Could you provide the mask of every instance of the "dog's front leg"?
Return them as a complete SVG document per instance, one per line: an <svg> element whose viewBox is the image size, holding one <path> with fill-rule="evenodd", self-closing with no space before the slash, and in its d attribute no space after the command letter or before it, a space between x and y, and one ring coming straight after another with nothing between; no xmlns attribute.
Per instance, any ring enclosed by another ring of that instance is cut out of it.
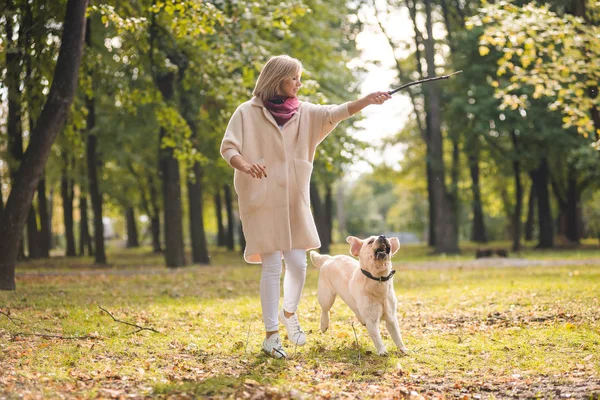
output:
<svg viewBox="0 0 600 400"><path fill-rule="evenodd" d="M386 318L386 327L388 331L394 342L401 352L408 355L408 350L404 344L402 338L399 327L398 322L395 316L390 317L392 318Z"/></svg>
<svg viewBox="0 0 600 400"><path fill-rule="evenodd" d="M366 319L366 327L378 353L381 357L388 354L382 339L379 327L380 320L377 317L375 320L368 318L370 319Z"/></svg>
<svg viewBox="0 0 600 400"><path fill-rule="evenodd" d="M382 339L379 327L381 317L383 309L381 305L372 303L367 300L365 301L359 301L357 305L361 315L364 319L369 334L379 355L388 355Z"/></svg>

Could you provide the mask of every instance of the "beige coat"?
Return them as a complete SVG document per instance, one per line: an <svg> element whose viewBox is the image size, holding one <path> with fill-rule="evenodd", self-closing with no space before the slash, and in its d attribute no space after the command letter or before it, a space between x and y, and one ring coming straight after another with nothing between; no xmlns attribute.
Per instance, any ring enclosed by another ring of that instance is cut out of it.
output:
<svg viewBox="0 0 600 400"><path fill-rule="evenodd" d="M270 113L259 98L254 97L238 107L231 118L222 142L220 152L224 159L230 164L233 156L240 155L250 164L259 163L267 166L267 178L258 179L235 169L234 186L237 194L244 235L246 239L245 260L250 263L261 263L260 254L295 249L312 249L320 247L320 242L310 207L309 187L316 147L335 127L341 121L351 116L346 103L339 106L323 106L302 102L293 117L280 129Z"/></svg>

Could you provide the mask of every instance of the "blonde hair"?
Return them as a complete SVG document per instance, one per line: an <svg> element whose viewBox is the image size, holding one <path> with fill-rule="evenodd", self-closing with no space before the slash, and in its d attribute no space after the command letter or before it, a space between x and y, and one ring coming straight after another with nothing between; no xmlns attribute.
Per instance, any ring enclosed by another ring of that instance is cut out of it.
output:
<svg viewBox="0 0 600 400"><path fill-rule="evenodd" d="M302 71L302 65L300 61L287 55L272 56L263 67L262 71L261 71L252 94L264 101L275 97L282 82L287 78L294 77Z"/></svg>

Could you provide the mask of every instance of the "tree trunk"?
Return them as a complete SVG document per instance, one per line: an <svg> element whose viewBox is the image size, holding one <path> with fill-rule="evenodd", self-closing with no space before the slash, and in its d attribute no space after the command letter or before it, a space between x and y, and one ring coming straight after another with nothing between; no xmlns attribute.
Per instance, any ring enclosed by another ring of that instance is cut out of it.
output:
<svg viewBox="0 0 600 400"><path fill-rule="evenodd" d="M515 157L513 161L513 170L515 181L515 208L513 218L513 225L514 229L513 234L513 241L512 250L516 252L520 251L521 245L521 236L522 226L521 217L522 211L523 191L521 179L520 154L518 140L515 130L511 130L511 137L513 144L515 153Z"/></svg>
<svg viewBox="0 0 600 400"><path fill-rule="evenodd" d="M226 243L228 250L234 251L234 221L233 212L232 197L231 192L230 185L226 184L224 186L225 201L227 217L228 222L227 226Z"/></svg>
<svg viewBox="0 0 600 400"><path fill-rule="evenodd" d="M243 231L243 228L241 219L238 219L239 227L238 231L239 233L239 240L240 244L241 252L243 255L245 253L246 241Z"/></svg>
<svg viewBox="0 0 600 400"><path fill-rule="evenodd" d="M48 235L49 250L50 250L54 249L56 245L55 240L55 238L52 232L52 225L54 205L54 189L51 188L49 193L48 200L48 218L49 228Z"/></svg>
<svg viewBox="0 0 600 400"><path fill-rule="evenodd" d="M470 153L468 156L469 162L469 166L472 182L472 192L473 200L472 207L473 213L472 236L472 241L480 243L487 243L488 241L486 232L481 199L479 162L479 157L478 153Z"/></svg>
<svg viewBox="0 0 600 400"><path fill-rule="evenodd" d="M217 246L222 247L226 246L226 235L223 221L222 208L221 197L220 192L220 188L218 188L214 196L214 200L217 220L217 227L218 231L217 238Z"/></svg>
<svg viewBox="0 0 600 400"><path fill-rule="evenodd" d="M139 247L138 233L135 215L135 209L132 207L127 207L126 212L127 237L127 241L126 248L135 248Z"/></svg>
<svg viewBox="0 0 600 400"><path fill-rule="evenodd" d="M189 217L190 229L190 234L192 249L192 263L209 264L210 260L207 244L203 215L203 199L202 180L203 172L200 165L197 163L193 166L195 177L195 181L188 180ZM196 132L195 137L198 137Z"/></svg>
<svg viewBox="0 0 600 400"><path fill-rule="evenodd" d="M65 168L61 180L61 195L63 202L63 219L65 232L66 248L65 255L68 257L76 256L74 234L73 203L73 190L72 181L68 178L66 169Z"/></svg>
<svg viewBox="0 0 600 400"><path fill-rule="evenodd" d="M158 215L156 216L151 217L151 223L152 239L153 251L154 253L158 253L162 252L161 244L160 239L160 218Z"/></svg>
<svg viewBox="0 0 600 400"><path fill-rule="evenodd" d="M431 158L429 154L429 146L427 146L427 159L426 163L427 181L428 203L429 214L428 229L428 244L431 248L436 246L436 209L435 192L433 188L433 171L431 165Z"/></svg>
<svg viewBox="0 0 600 400"><path fill-rule="evenodd" d="M2 190L2 176L0 173L0 216L2 213L4 208L4 204Z"/></svg>
<svg viewBox="0 0 600 400"><path fill-rule="evenodd" d="M333 203L331 183L326 185L325 204L326 223L327 231L327 239L330 245L333 243L332 237L333 227Z"/></svg>
<svg viewBox="0 0 600 400"><path fill-rule="evenodd" d="M89 189L93 213L94 238L95 250L94 254L95 260L95 264L102 265L107 265L107 260L105 249L103 218L103 200L98 181L99 171L103 165L98 154L97 147L98 137L96 132L94 132L95 124L95 99L90 97L86 96L86 106L88 110L87 121L87 143L86 147L87 155L87 164ZM86 42L88 50L92 48L91 39L91 28L89 22L86 31ZM92 87L94 80L93 71L89 71L89 76L92 81Z"/></svg>
<svg viewBox="0 0 600 400"><path fill-rule="evenodd" d="M185 260L183 236L181 194L179 165L178 161L174 158L173 148L165 148L160 150L160 173L162 181L162 185L164 212L164 225L165 261L167 266L171 268L181 267L185 265ZM165 128L161 128L160 135L161 143L166 134Z"/></svg>
<svg viewBox="0 0 600 400"><path fill-rule="evenodd" d="M27 223L27 235L28 253L28 257L32 259L36 259L40 258L41 249L40 248L40 234L37 223L37 213L33 204L33 202L28 214Z"/></svg>
<svg viewBox="0 0 600 400"><path fill-rule="evenodd" d="M580 203L579 192L577 186L577 179L575 169L571 166L569 166L567 196L566 219L566 229L565 233L568 240L574 243L579 244L581 238L580 233L581 231L579 221L579 215Z"/></svg>
<svg viewBox="0 0 600 400"><path fill-rule="evenodd" d="M40 233L39 237L40 249L40 258L48 258L49 254L51 237L51 223L48 208L48 203L46 195L45 179L41 178L39 182L38 187L38 209L40 220Z"/></svg>
<svg viewBox="0 0 600 400"><path fill-rule="evenodd" d="M431 150L429 144L431 136L431 126L427 122L423 128L422 114L419 110L418 103L416 100L417 96L410 91L409 92L415 114L418 129L427 146L426 166L427 182L428 204L428 212L429 218L427 236L428 244L431 248L436 246L436 208L435 191L433 187L434 175L432 168L432 159ZM420 79L426 78L421 64L422 56L421 47L423 47L425 41L419 27L417 20L417 5L415 0L411 1L405 1L413 24L415 47L415 55L414 59L416 64L415 69L418 73ZM407 74L403 73L400 60L396 59L396 65L402 82L407 81ZM392 48L394 48L391 36L388 40Z"/></svg>
<svg viewBox="0 0 600 400"><path fill-rule="evenodd" d="M88 255L91 256L93 255L93 251L91 238L89 230L88 215L88 208L87 195L81 193L79 198L80 214L80 231L79 254L80 256L84 256L86 246L88 249Z"/></svg>
<svg viewBox="0 0 600 400"><path fill-rule="evenodd" d="M164 213L164 226L165 260L168 267L173 268L184 266L185 262L183 235L180 177L179 166L178 162L174 157L172 148L160 149L160 170L162 182ZM161 143L166 133L165 129L161 128Z"/></svg>
<svg viewBox="0 0 600 400"><path fill-rule="evenodd" d="M29 259L36 259L40 258L42 253L40 237L41 235L37 222L37 212L32 199L32 203L27 220L27 233L28 255ZM23 83L27 95L23 97L27 104L27 113L29 125L29 133L33 130L35 124L32 115L32 107L31 102L34 96L32 92L31 85L32 78L31 57L26 50L24 51L25 67L25 77ZM25 8L24 17L20 24L22 23L19 34L19 40L23 39L24 43L20 45L21 48L30 49L32 44L31 37L31 31L33 27L32 14L30 4L27 4Z"/></svg>
<svg viewBox="0 0 600 400"><path fill-rule="evenodd" d="M528 203L528 207L527 220L525 226L525 241L532 241L533 237L535 222L535 204L537 200L536 197L535 185L532 183L529 196Z"/></svg>
<svg viewBox="0 0 600 400"><path fill-rule="evenodd" d="M344 188L343 190L344 184L339 184L336 195L336 216L338 223L338 233L344 238L347 232L346 227L346 216L344 200L345 200L344 195Z"/></svg>
<svg viewBox="0 0 600 400"><path fill-rule="evenodd" d="M89 188L93 213L94 239L94 250L95 264L102 265L107 265L107 260L105 250L103 218L103 206L102 195L99 188L98 179L98 170L101 164L97 152L97 135L91 131L95 124L95 108L94 99L87 98L88 118L88 134L86 146L87 158L87 164Z"/></svg>
<svg viewBox="0 0 600 400"><path fill-rule="evenodd" d="M557 226L556 227L556 235L566 238L567 222L567 200L566 189L564 195L557 189L558 185L557 182L551 179L551 187L557 200L558 206L558 216L556 219Z"/></svg>
<svg viewBox="0 0 600 400"><path fill-rule="evenodd" d="M188 178L187 183L188 188L189 222L190 236L192 251L192 262L207 265L210 261L204 224L203 191L202 181L203 175L203 171L201 165L196 162L193 166L194 175L195 179ZM195 108L190 100L190 94L186 92L184 87L181 87L180 102L183 116L191 130L191 138L199 152L198 145L200 139L196 122L197 114L197 108ZM180 79L183 80L187 64L179 68Z"/></svg>
<svg viewBox="0 0 600 400"><path fill-rule="evenodd" d="M179 165L178 161L174 156L174 149L171 147L162 148L162 146L159 151L159 171L162 182L162 187L164 214L164 220L165 260L168 267L173 268L180 267L185 265L184 243L183 236L183 217L181 199L181 187ZM169 102L173 99L175 74L170 72L157 77L156 83L160 91L165 102ZM161 127L160 132L160 144L167 134L165 128Z"/></svg>
<svg viewBox="0 0 600 400"><path fill-rule="evenodd" d="M158 253L162 252L161 242L160 238L161 236L160 231L161 233L160 225L161 227L160 218L160 209L158 201L159 200L157 191L155 186L154 179L152 174L148 174L149 198L149 213L151 221L152 243L154 253Z"/></svg>
<svg viewBox="0 0 600 400"><path fill-rule="evenodd" d="M450 197L451 207L454 212L454 219L452 223L454 228L455 234L458 242L460 235L459 229L460 225L460 204L458 190L460 175L460 145L459 140L456 134L452 134L452 160L451 177L452 179L451 184Z"/></svg>
<svg viewBox="0 0 600 400"><path fill-rule="evenodd" d="M537 246L539 248L553 248L554 230L554 226L551 212L548 185L548 168L547 161L544 157L540 162L539 167L530 172L531 178L535 187L537 197L539 233L539 242Z"/></svg>
<svg viewBox="0 0 600 400"><path fill-rule="evenodd" d="M21 81L20 77L21 71L20 63L21 57L21 43L17 42L13 39L18 30L14 25L12 18L6 18L7 43L6 60L6 82L8 102L7 119L8 152L9 156L8 163L11 181L11 187L16 186L16 173L23 158L23 143L21 127L21 92L20 87ZM19 235L18 252L17 256L19 261L25 259L24 244L22 240L23 228ZM8 13L11 14L16 12L14 4L9 0L6 8ZM29 210L26 211L28 216Z"/></svg>
<svg viewBox="0 0 600 400"><path fill-rule="evenodd" d="M319 236L321 242L320 253L324 254L330 252L330 244L328 238L328 233L327 218L325 208L319 194L317 186L311 180L310 187L310 197L315 223Z"/></svg>
<svg viewBox="0 0 600 400"><path fill-rule="evenodd" d="M160 253L162 252L162 248L160 245L160 216L150 218L150 222L152 230L152 252L156 253Z"/></svg>
<svg viewBox="0 0 600 400"><path fill-rule="evenodd" d="M6 120L7 128L9 160L8 164L11 178L11 185L15 186L15 176L23 157L23 143L21 127L21 98L20 81L21 68L20 64L21 56L21 50L19 44L12 38L19 29L14 26L12 18L5 18L7 36L6 51L6 78L5 82L7 93L8 102L8 107ZM6 6L7 12L12 14L16 12L13 2L9 0ZM22 32L19 32L19 36L22 36Z"/></svg>
<svg viewBox="0 0 600 400"><path fill-rule="evenodd" d="M439 84L433 81L426 86L426 94L427 124L430 128L430 137L427 144L430 150L433 187L436 219L435 236L436 243L435 248L437 253L459 253L455 224L455 217L451 199L446 189L445 180L445 171L443 159L443 142L441 128L441 112ZM431 4L431 0L424 0L426 12L426 24L428 36L425 43L428 77L436 77L434 58L435 54L433 35L433 28Z"/></svg>

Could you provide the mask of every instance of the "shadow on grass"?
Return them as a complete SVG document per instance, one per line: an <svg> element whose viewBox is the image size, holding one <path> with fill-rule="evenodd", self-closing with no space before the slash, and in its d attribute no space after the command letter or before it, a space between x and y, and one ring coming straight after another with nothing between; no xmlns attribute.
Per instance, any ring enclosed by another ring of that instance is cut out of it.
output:
<svg viewBox="0 0 600 400"><path fill-rule="evenodd" d="M250 375L244 375L237 377L233 377L227 374L223 374L197 382L189 381L181 383L177 382L164 383L154 386L153 390L153 394L166 396L179 395L206 396L213 396L217 395L226 396L234 393L243 386Z"/></svg>
<svg viewBox="0 0 600 400"><path fill-rule="evenodd" d="M401 354L390 348L390 356L379 356L372 351L364 348L360 348L360 355L355 345L337 347L329 349L325 349L320 345L313 346L305 351L297 351L292 347L288 345L287 349L290 357L288 360L274 360L262 354L257 354L242 373L223 373L207 378L195 381L191 380L180 382L176 381L154 385L153 394L158 396L231 397L236 397L244 392L251 395L257 395L272 398L289 397L288 388L285 382L290 383L288 375L293 369L294 374L305 374L304 380L339 379L350 380L354 382L378 382L383 375L398 370L398 361L397 357Z"/></svg>
<svg viewBox="0 0 600 400"><path fill-rule="evenodd" d="M183 396L187 395L205 397L217 396L222 397L230 396L241 391L252 393L271 391L279 375L285 371L288 367L287 361L271 359L261 354L248 366L247 370L242 373L224 373L196 381L192 380L187 380L183 382L179 382L175 381L167 383L161 383L154 386L153 390L153 394L161 396L171 396L176 395ZM269 373L264 373L268 370Z"/></svg>

